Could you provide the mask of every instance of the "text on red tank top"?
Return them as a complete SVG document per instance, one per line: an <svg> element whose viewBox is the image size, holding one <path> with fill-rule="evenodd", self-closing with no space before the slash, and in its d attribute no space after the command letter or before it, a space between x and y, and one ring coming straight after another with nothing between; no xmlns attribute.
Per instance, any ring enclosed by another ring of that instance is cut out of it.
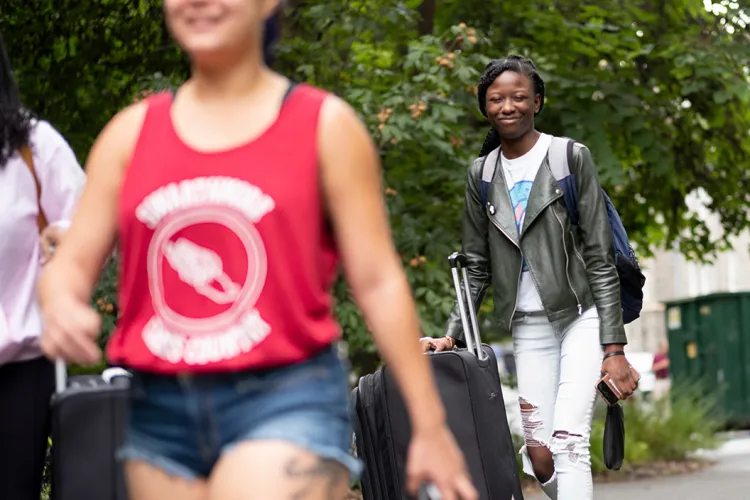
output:
<svg viewBox="0 0 750 500"><path fill-rule="evenodd" d="M155 314L144 328L143 337L150 350L159 357L175 361L181 357L190 364L202 364L216 357L232 357L248 351L270 333L270 327L254 308L265 283L267 272L267 258L264 243L254 226L268 213L274 209L274 201L257 187L243 180L225 177L200 177L160 188L145 198L136 211L136 218L154 231L148 251L149 286ZM190 334L183 343L185 333Z"/></svg>

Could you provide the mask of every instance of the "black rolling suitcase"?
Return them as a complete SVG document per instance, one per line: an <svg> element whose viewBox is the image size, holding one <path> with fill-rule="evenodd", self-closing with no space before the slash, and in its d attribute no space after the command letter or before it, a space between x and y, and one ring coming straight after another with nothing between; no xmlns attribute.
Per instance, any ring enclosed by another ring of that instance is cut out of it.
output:
<svg viewBox="0 0 750 500"><path fill-rule="evenodd" d="M100 375L84 375L67 378L65 364L58 361L56 365L57 390L52 399L52 479L51 500L128 500L121 464L114 457L123 440L129 411L129 378L127 372L118 368L107 369Z"/></svg>
<svg viewBox="0 0 750 500"><path fill-rule="evenodd" d="M449 258L460 310L468 348L429 354L442 400L445 406L448 423L463 452L474 484L482 500L523 500L513 443L506 415L495 354L491 347L481 344L474 307L469 298L465 255L453 253ZM353 419L355 423L355 448L365 467L362 483L364 500L402 500L410 498L405 494L405 464L410 436L410 424L405 406L388 367L384 366L374 373L360 378L358 386L352 392ZM466 292L462 292L459 276L459 265Z"/></svg>

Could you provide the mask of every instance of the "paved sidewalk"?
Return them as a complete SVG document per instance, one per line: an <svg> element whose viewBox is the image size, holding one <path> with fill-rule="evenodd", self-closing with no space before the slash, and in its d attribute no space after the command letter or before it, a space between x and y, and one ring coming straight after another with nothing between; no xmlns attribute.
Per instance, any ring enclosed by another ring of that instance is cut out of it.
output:
<svg viewBox="0 0 750 500"><path fill-rule="evenodd" d="M595 485L594 500L664 500L668 499L691 500L745 500L750 498L750 437L731 441L710 457L718 460L717 465L692 474L633 482L600 484ZM546 496L540 493L526 496L525 500L546 500Z"/></svg>

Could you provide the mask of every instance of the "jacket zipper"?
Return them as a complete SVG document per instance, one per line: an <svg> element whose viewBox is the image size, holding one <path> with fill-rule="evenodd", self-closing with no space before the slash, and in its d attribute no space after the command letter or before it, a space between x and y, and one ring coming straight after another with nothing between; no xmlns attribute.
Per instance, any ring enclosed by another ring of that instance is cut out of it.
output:
<svg viewBox="0 0 750 500"><path fill-rule="evenodd" d="M520 287L520 282L522 274L523 264L522 264L518 274L517 287L517 291L516 296L514 302L514 307L511 315L509 321L509 330L512 330L512 322L516 311L518 295L518 290ZM496 223L492 217L488 215L488 218L497 229L503 234L522 252L520 247L500 225ZM523 260L523 253L522 258Z"/></svg>
<svg viewBox="0 0 750 500"><path fill-rule="evenodd" d="M564 251L566 259L566 275L568 282L569 286L575 297L577 304L578 310L578 314L581 315L582 313L582 306L579 298L572 285L568 268L569 264L569 256L567 251L567 247L565 241L565 232L564 225L562 221L559 217L556 212L553 212L561 227L561 231L563 246Z"/></svg>

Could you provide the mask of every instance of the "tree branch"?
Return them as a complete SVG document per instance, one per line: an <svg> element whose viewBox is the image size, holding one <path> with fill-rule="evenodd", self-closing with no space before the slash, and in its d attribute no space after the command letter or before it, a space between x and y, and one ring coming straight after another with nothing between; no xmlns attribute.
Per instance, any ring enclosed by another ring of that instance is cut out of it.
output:
<svg viewBox="0 0 750 500"><path fill-rule="evenodd" d="M434 30L434 22L437 9L437 0L423 0L418 10L420 17L420 21L418 29L420 36L432 34Z"/></svg>

